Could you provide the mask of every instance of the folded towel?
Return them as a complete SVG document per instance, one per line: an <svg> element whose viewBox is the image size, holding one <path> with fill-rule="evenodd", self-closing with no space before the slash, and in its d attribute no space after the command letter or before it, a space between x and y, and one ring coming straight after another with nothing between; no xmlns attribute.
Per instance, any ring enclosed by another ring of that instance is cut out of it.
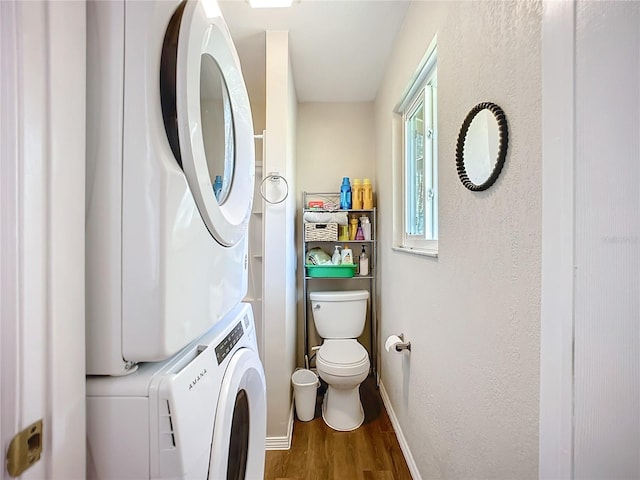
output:
<svg viewBox="0 0 640 480"><path fill-rule="evenodd" d="M348 225L348 217L347 212L305 212L303 216L304 222L311 223L328 223L333 222L339 225Z"/></svg>
<svg viewBox="0 0 640 480"><path fill-rule="evenodd" d="M319 247L314 247L307 252L306 259L306 265L318 265L331 264L332 262L331 257L323 250Z"/></svg>

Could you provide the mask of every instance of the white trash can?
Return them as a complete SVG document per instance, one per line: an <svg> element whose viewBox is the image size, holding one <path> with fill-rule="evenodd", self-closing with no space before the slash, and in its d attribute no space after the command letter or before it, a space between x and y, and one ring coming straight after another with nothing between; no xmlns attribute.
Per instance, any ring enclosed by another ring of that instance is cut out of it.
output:
<svg viewBox="0 0 640 480"><path fill-rule="evenodd" d="M314 419L316 401L317 389L320 384L317 376L313 371L306 369L299 369L294 372L292 376L292 380L294 388L294 396L296 413L299 420L304 421L310 421Z"/></svg>

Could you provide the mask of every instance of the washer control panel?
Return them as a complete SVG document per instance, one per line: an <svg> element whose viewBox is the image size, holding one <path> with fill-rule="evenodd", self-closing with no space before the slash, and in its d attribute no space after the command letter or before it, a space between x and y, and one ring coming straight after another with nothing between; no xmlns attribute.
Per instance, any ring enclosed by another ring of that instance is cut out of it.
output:
<svg viewBox="0 0 640 480"><path fill-rule="evenodd" d="M242 337L244 333L242 322L238 322L231 332L215 347L215 349L218 365L222 363L229 354L233 348L238 342Z"/></svg>

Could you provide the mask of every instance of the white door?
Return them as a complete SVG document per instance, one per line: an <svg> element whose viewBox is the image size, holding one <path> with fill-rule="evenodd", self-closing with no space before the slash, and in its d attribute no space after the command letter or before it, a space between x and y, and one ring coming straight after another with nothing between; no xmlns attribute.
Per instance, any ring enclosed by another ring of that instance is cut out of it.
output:
<svg viewBox="0 0 640 480"><path fill-rule="evenodd" d="M234 246L246 235L252 202L254 178L254 147L252 118L248 96L240 68L240 64L220 11L210 12L207 8L217 7L214 2L206 5L202 1L189 0L179 7L168 29L164 47L161 78L166 79L161 85L163 99L172 98L170 102L163 102L163 114L168 136L175 155L182 167L202 218L210 233L223 246Z"/></svg>
<svg viewBox="0 0 640 480"><path fill-rule="evenodd" d="M209 480L238 480L262 478L264 473L266 422L266 386L263 368L256 351L246 348L241 348L234 353L225 371L215 417L209 472Z"/></svg>
<svg viewBox="0 0 640 480"><path fill-rule="evenodd" d="M84 317L84 265L85 7L83 2L36 2L4 1L0 4L0 58L1 112L0 287L1 294L0 353L0 431L4 455L16 433L26 429L28 434L10 468L3 463L0 479L10 478L8 469L24 479L60 478L83 478L85 474ZM42 430L30 425L42 420Z"/></svg>
<svg viewBox="0 0 640 480"><path fill-rule="evenodd" d="M545 2L543 25L543 224L540 427L540 479L568 478L640 478L640 250L640 76L640 5L636 2Z"/></svg>
<svg viewBox="0 0 640 480"><path fill-rule="evenodd" d="M615 478L623 479L640 478L640 188L640 28L640 2L594 2L581 0L576 3L576 84L575 225L574 398L574 479Z"/></svg>

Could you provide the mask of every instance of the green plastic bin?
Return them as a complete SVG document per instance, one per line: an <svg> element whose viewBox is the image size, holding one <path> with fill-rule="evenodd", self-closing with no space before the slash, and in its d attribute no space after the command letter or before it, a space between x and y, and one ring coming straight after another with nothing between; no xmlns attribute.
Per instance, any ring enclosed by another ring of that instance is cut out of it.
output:
<svg viewBox="0 0 640 480"><path fill-rule="evenodd" d="M306 265L307 271L307 276L315 278L350 278L355 275L356 265L354 264L342 264L340 265Z"/></svg>

